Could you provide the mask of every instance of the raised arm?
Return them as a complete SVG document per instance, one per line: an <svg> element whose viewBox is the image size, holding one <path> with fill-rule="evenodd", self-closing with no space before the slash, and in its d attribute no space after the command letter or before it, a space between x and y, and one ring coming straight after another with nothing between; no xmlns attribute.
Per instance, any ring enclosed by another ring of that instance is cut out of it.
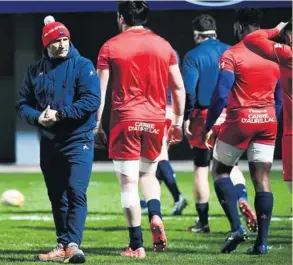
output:
<svg viewBox="0 0 293 265"><path fill-rule="evenodd" d="M276 28L264 30L258 30L246 36L243 41L247 48L261 56L267 59L275 62L285 67L292 68L292 50L289 46L269 40L279 35L280 31L278 27Z"/></svg>

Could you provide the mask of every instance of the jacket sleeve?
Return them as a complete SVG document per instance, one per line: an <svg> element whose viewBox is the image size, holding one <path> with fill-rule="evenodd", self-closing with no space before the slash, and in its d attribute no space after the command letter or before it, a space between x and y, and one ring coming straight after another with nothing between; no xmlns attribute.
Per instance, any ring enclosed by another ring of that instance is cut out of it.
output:
<svg viewBox="0 0 293 265"><path fill-rule="evenodd" d="M188 54L187 54L184 59L183 64L183 79L186 91L186 99L184 116L184 120L190 119L189 118L189 117L192 111L196 101L196 89L199 77L199 73L197 65L194 58L193 58Z"/></svg>
<svg viewBox="0 0 293 265"><path fill-rule="evenodd" d="M207 118L205 128L206 126L206 131L209 131L213 126L221 114L228 102L228 97L229 93L233 86L235 79L234 73L230 71L224 70L220 72L218 80L217 85L214 91L211 99L211 103L208 110Z"/></svg>
<svg viewBox="0 0 293 265"><path fill-rule="evenodd" d="M213 92L210 105L208 111L206 123L205 127L207 132L211 129L224 109L228 102L228 97L229 93L233 87L235 80L235 62L234 57L231 51L227 49L221 57L219 63L220 71L216 87Z"/></svg>
<svg viewBox="0 0 293 265"><path fill-rule="evenodd" d="M40 116L41 112L35 109L37 105L34 92L33 87L31 83L30 72L30 68L29 68L26 73L20 89L19 98L16 105L16 110L21 119L23 119L27 121L30 125L38 125L38 117Z"/></svg>
<svg viewBox="0 0 293 265"><path fill-rule="evenodd" d="M79 71L76 83L77 87L76 88L76 92L79 99L71 105L64 107L63 110L66 114L66 119L72 119L77 120L82 119L86 116L97 111L100 105L101 99L100 82L96 72L93 65L91 61L86 59L83 62Z"/></svg>

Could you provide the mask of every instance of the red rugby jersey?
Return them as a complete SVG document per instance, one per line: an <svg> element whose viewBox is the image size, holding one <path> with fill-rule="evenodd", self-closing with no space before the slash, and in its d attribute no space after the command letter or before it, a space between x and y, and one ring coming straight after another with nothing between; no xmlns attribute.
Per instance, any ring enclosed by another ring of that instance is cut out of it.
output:
<svg viewBox="0 0 293 265"><path fill-rule="evenodd" d="M168 81L169 66L177 64L177 57L171 45L165 40L151 31L143 28L130 28L106 42L102 47L99 53L97 64L97 69L110 69L110 74L112 81L112 104L111 117L112 121L164 121L166 108Z"/></svg>

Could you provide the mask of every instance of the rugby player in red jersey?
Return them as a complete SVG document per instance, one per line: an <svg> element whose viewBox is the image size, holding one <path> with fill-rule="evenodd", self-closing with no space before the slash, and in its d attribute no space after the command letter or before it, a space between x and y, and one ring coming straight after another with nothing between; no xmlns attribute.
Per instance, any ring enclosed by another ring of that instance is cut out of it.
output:
<svg viewBox="0 0 293 265"><path fill-rule="evenodd" d="M237 194L230 178L231 170L246 149L251 177L255 188L255 205L258 227L258 234L254 246L248 253L253 254L267 254L267 242L269 227L273 206L273 196L270 185L269 176L274 154L277 126L277 117L281 109L281 91L279 79L280 73L278 65L261 57L250 50L241 41L224 53L220 60L220 73L217 85L212 97L212 102L209 108L206 126L206 132L203 137L207 142L214 123L227 104L227 113L226 120L222 126L214 148L212 173L214 178L215 191L229 221L231 228L231 233L227 238L221 250L222 253L229 253L235 250L240 243L245 241L247 233L241 225L237 210ZM234 27L235 34L240 41L250 33L259 29L262 14L259 9L249 8L243 8L237 11Z"/></svg>
<svg viewBox="0 0 293 265"><path fill-rule="evenodd" d="M138 182L140 182L141 189L148 206L149 221L152 234L154 251L165 250L167 241L161 214L160 195L160 186L155 174L164 136L165 116L168 85L171 89L173 101L173 121L169 130L168 139L170 145L182 140L182 129L185 100L185 91L184 86L175 52L167 41L144 27L146 23L149 7L146 1L120 1L118 5L118 24L122 32L105 43L100 50L97 65L97 71L101 81L102 101L103 105L109 77L111 77L112 99L109 146L109 157L113 159L115 171L121 185L121 202L128 224L130 242L128 248L120 254L129 257L142 258L146 256L143 244L141 225L141 212L138 188ZM103 130L100 122L97 136L103 140ZM101 121L103 107L102 105L97 114L97 121Z"/></svg>
<svg viewBox="0 0 293 265"><path fill-rule="evenodd" d="M262 30L255 31L244 38L244 43L249 49L263 57L279 64L281 75L281 81L283 104L283 125L282 148L282 156L284 177L284 181L286 181L292 194L292 23L286 23L282 22L272 29ZM285 45L270 40L282 33L286 41Z"/></svg>

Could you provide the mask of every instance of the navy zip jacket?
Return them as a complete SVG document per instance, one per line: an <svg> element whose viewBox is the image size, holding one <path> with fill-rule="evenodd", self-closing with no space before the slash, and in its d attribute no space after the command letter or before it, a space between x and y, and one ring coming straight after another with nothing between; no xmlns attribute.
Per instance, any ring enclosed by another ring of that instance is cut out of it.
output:
<svg viewBox="0 0 293 265"><path fill-rule="evenodd" d="M22 84L20 92L20 97L16 106L16 110L20 117L25 120L30 124L39 127L42 135L48 138L53 139L61 137L68 137L92 130L96 125L96 112L100 105L101 94L99 78L97 76L94 66L90 60L80 56L74 45L70 44L70 49L68 55L63 59L55 59L48 57L46 49L42 58L31 65L28 69ZM38 123L38 119L41 113L46 109L48 105L55 110L63 110L66 115L65 119L57 122L50 128L45 128Z"/></svg>

